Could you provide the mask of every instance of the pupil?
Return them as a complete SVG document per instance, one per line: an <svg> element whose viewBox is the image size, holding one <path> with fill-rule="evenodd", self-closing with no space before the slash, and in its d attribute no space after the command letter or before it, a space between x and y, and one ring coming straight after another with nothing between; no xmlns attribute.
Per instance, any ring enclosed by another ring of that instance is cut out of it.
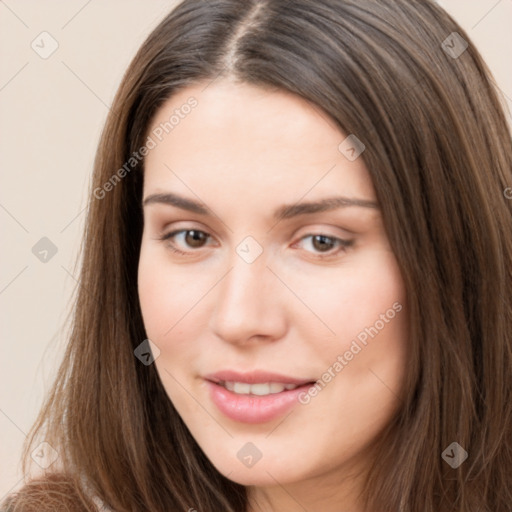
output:
<svg viewBox="0 0 512 512"><path fill-rule="evenodd" d="M325 249L329 250L332 246L332 242L329 242L330 238L322 235L316 235L313 239L313 243L317 249L321 250ZM320 241L320 245L316 244L317 241Z"/></svg>
<svg viewBox="0 0 512 512"><path fill-rule="evenodd" d="M204 236L205 234L199 231L193 230L189 230L186 235L186 240L187 244L193 247L200 247L205 238ZM192 234L192 236L189 235Z"/></svg>

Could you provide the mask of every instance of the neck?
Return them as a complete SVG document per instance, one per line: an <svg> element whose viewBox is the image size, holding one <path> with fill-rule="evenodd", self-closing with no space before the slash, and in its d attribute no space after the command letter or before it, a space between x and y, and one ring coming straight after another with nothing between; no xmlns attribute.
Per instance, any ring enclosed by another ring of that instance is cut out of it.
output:
<svg viewBox="0 0 512 512"><path fill-rule="evenodd" d="M288 483L277 481L274 477L275 485L248 487L249 506L247 512L302 512L306 511L311 512L365 512L361 504L360 496L362 485L362 473L353 471L349 475L346 471L341 477L339 467L328 474L323 474L304 481Z"/></svg>

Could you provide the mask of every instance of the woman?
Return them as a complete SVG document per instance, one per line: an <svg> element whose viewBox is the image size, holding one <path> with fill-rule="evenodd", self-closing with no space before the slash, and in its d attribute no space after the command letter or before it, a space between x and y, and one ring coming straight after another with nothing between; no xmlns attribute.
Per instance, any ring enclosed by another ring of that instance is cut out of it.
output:
<svg viewBox="0 0 512 512"><path fill-rule="evenodd" d="M40 458L47 470L5 503L4 510L216 511L337 511L506 512L512 501L512 273L512 144L506 120L486 65L464 31L438 6L431 1L184 0L149 36L130 66L116 96L97 152L85 238L82 272L71 339L53 389L32 430L24 460Z"/></svg>

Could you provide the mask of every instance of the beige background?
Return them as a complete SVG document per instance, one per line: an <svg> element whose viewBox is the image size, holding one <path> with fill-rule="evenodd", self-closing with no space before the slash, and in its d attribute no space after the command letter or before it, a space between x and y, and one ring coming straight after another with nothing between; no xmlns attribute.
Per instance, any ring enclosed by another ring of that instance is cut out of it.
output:
<svg viewBox="0 0 512 512"><path fill-rule="evenodd" d="M83 226L87 188L98 138L110 104L123 73L136 50L155 25L172 7L175 1L80 0L42 1L0 0L0 150L2 170L0 196L0 227L3 237L0 272L1 343L0 370L0 498L20 483L19 460L21 446L54 375L65 341L62 329L69 309L71 292L76 284L76 270L74 266ZM443 0L442 4L466 30L489 64L508 106L512 110L512 73L507 56L512 45L512 0ZM32 253L32 247L43 237L48 237L58 250L45 264ZM31 47L32 41L40 53L51 49L51 40L40 35L45 30L58 42L58 49L45 60Z"/></svg>

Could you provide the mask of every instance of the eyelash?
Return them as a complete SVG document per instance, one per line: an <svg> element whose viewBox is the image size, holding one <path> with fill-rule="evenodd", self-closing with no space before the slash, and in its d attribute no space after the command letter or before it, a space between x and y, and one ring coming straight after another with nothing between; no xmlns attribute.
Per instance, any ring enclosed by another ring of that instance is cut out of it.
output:
<svg viewBox="0 0 512 512"><path fill-rule="evenodd" d="M319 259L326 259L337 255L341 252L345 252L347 248L351 247L355 240L348 240L320 233L312 233L303 236L299 241L312 237L321 236L338 244L338 250L333 253L330 251L326 253L316 253L315 256ZM196 251L195 250L189 251L183 251L177 248L175 243L170 240L180 233L186 233L190 231L195 231L207 235L207 240L211 238L211 235L201 230L193 229L188 229L183 229L164 234L158 238L161 241L165 241L169 242L168 247L173 252L183 256L187 256Z"/></svg>

